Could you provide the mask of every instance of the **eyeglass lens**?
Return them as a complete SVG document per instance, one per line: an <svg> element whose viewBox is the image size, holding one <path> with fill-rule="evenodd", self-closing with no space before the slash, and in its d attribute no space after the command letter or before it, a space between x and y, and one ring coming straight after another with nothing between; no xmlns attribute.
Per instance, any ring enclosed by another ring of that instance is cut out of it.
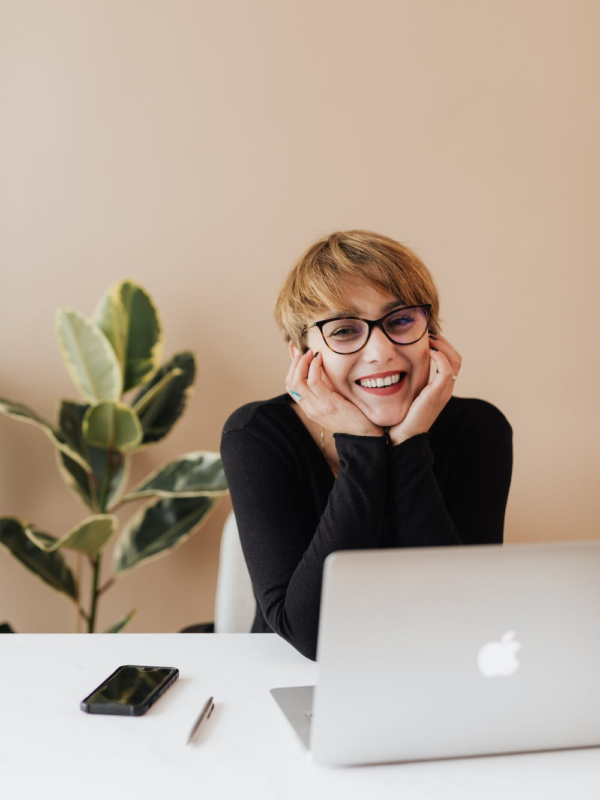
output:
<svg viewBox="0 0 600 800"><path fill-rule="evenodd" d="M364 321L350 318L333 320L326 323L321 330L326 342L331 349L341 354L354 352L362 347L367 341L369 334L369 325ZM393 312L382 322L383 328L390 339L399 344L410 344L421 338L427 329L428 319L428 314L426 309L420 307L399 309Z"/></svg>

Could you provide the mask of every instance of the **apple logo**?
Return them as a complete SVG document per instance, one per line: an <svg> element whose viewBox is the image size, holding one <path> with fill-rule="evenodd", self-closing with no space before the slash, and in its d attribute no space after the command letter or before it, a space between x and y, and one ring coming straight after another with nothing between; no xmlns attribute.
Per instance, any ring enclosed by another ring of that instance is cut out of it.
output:
<svg viewBox="0 0 600 800"><path fill-rule="evenodd" d="M516 655L521 646L520 642L516 640L514 631L510 630L503 635L500 641L489 642L480 649L477 659L479 669L483 676L488 677L496 677L498 676L507 677L515 673L520 665Z"/></svg>

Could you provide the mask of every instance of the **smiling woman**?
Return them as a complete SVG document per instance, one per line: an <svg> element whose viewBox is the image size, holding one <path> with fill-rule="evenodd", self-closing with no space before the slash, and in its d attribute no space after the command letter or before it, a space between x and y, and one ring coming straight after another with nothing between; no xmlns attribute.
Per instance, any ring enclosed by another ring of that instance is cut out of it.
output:
<svg viewBox="0 0 600 800"><path fill-rule="evenodd" d="M221 451L243 548L258 605L253 632L277 632L306 656L315 658L324 559L336 550L502 543L504 518L512 470L512 429L503 415L487 401L451 397L462 361L457 351L439 332L437 291L430 273L415 253L394 240L365 230L331 234L313 245L293 268L280 293L274 314L289 346L291 363L286 380L287 394L241 407L228 419L223 432ZM430 381L431 362L436 372Z"/></svg>

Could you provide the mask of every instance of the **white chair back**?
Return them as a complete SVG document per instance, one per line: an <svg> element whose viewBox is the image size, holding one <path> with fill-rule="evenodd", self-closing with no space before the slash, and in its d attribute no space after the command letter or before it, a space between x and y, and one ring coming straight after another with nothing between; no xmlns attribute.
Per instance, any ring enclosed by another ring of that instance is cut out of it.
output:
<svg viewBox="0 0 600 800"><path fill-rule="evenodd" d="M222 534L215 609L215 633L246 633L250 632L256 611L256 604L248 571L242 549L234 513L231 511L225 522Z"/></svg>

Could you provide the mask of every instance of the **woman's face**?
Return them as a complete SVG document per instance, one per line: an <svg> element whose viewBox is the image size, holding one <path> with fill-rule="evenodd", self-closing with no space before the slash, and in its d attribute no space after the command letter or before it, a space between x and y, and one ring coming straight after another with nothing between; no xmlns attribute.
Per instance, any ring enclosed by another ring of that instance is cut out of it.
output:
<svg viewBox="0 0 600 800"><path fill-rule="evenodd" d="M412 345L398 345L389 340L379 327L374 327L366 344L361 350L352 354L337 354L328 348L318 328L313 327L307 333L307 347L322 354L324 368L330 387L357 406L374 424L384 427L396 425L404 419L414 399L428 383L430 371L430 342L427 334ZM398 299L377 290L365 283L358 281L353 284L348 296L352 306L358 309L358 315L366 319L378 319L394 308L403 305ZM361 385L362 380L398 376L400 380L391 386L380 388L372 388ZM336 316L337 310L328 309L318 320Z"/></svg>

